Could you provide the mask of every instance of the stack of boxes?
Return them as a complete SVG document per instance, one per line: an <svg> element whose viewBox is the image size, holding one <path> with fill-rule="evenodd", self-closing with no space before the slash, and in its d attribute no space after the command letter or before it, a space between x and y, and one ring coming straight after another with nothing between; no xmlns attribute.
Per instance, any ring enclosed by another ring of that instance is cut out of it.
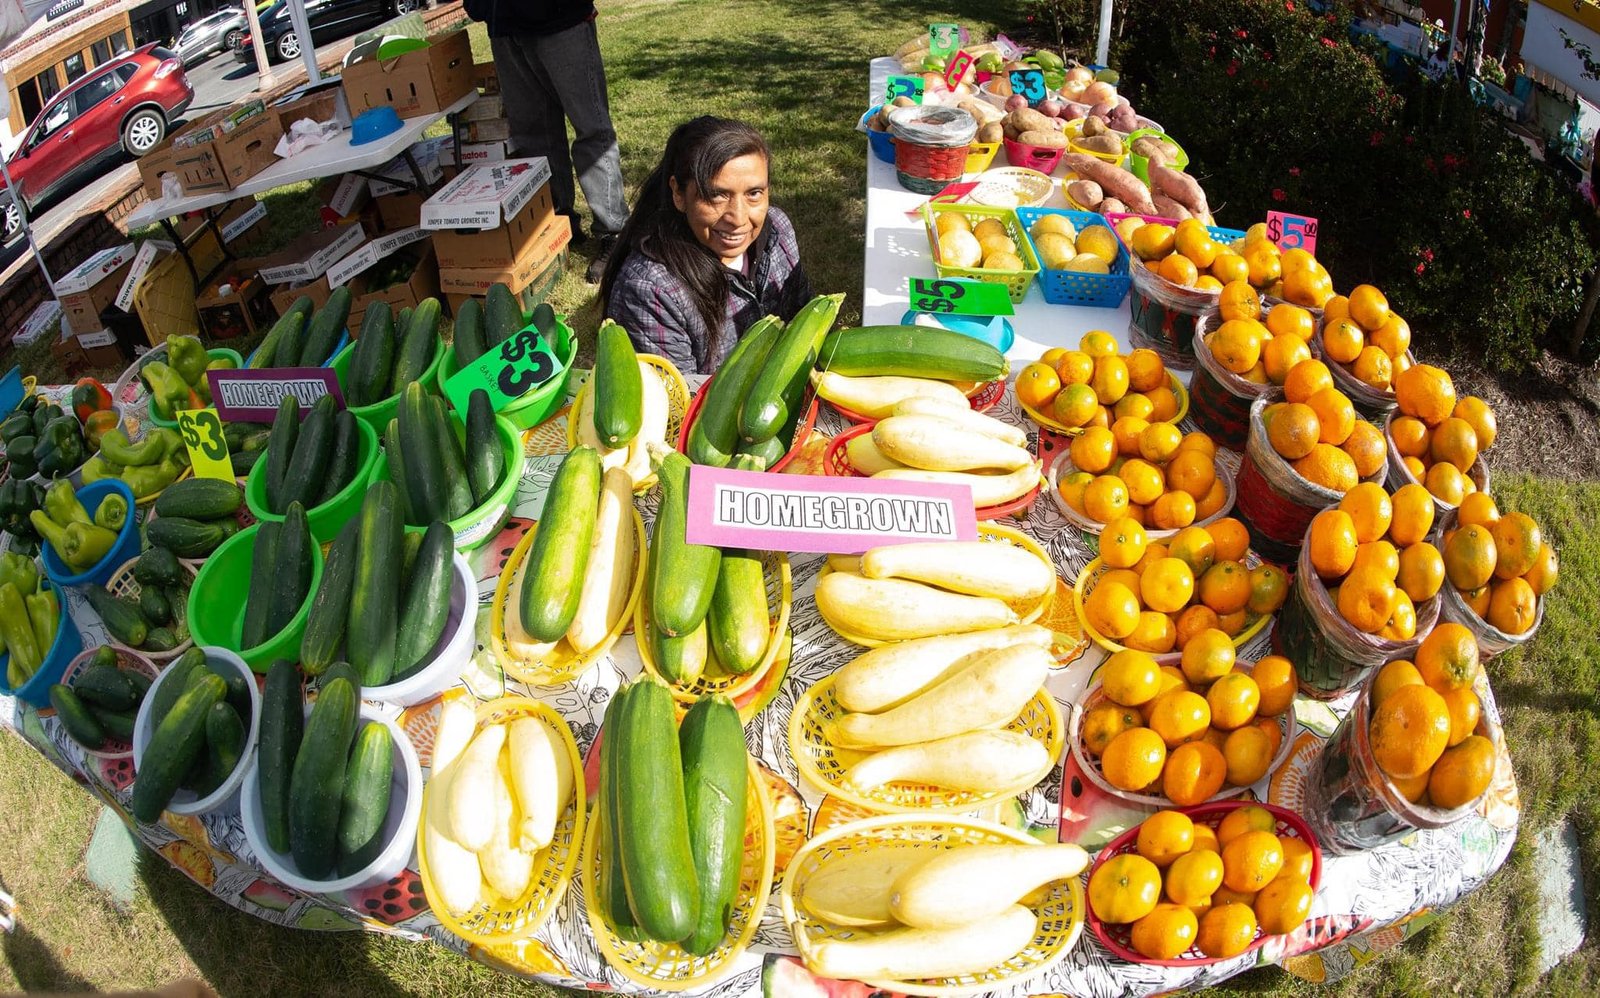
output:
<svg viewBox="0 0 1600 998"><path fill-rule="evenodd" d="M571 239L570 220L554 211L548 162L544 157L470 166L421 206L421 228L431 231L440 269L439 284L454 312L467 297L483 297L492 284L502 283L521 296L527 308L541 301L561 275L565 250Z"/></svg>

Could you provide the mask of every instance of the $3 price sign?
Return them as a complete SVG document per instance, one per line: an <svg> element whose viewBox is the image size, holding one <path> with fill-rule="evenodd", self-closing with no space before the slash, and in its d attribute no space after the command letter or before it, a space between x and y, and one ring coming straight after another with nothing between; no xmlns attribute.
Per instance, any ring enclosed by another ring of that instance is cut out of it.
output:
<svg viewBox="0 0 1600 998"><path fill-rule="evenodd" d="M1035 107L1047 98L1048 93L1044 75L1041 70L1034 69L1030 70L1013 70L1009 72L1009 80L1014 94L1024 96L1030 107Z"/></svg>
<svg viewBox="0 0 1600 998"><path fill-rule="evenodd" d="M529 325L463 368L445 384L445 391L459 414L466 414L472 391L483 390L488 394L493 411L499 412L513 402L560 376L566 366L553 353L536 328Z"/></svg>
<svg viewBox="0 0 1600 998"><path fill-rule="evenodd" d="M215 408L179 411L177 418L180 433L188 451L195 476L233 481L236 477L233 470L228 446L219 414Z"/></svg>

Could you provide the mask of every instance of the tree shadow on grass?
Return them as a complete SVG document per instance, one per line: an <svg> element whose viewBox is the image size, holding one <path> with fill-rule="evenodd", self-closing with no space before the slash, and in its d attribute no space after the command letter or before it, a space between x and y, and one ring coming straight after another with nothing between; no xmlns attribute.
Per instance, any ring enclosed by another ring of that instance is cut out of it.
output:
<svg viewBox="0 0 1600 998"><path fill-rule="evenodd" d="M29 931L24 921L20 917L13 931L3 937L3 947L7 962L20 985L26 991L94 992L98 990L91 982L68 971L43 940Z"/></svg>

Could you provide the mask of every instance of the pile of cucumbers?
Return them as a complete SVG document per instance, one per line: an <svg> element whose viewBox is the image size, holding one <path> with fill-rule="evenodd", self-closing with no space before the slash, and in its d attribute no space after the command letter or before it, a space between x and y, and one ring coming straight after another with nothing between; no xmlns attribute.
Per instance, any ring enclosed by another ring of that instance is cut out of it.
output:
<svg viewBox="0 0 1600 998"><path fill-rule="evenodd" d="M296 616L310 594L314 571L312 550L316 543L310 532L305 509L299 501L290 503L282 521L263 521L258 525L239 644L240 650L255 648L282 632ZM225 594L216 594L217 598L225 598Z"/></svg>
<svg viewBox="0 0 1600 998"><path fill-rule="evenodd" d="M737 454L746 454L756 458L761 470L772 467L788 452L800 417L809 376L823 342L836 317L844 295L816 296L786 325L776 316L767 316L748 329L710 382L688 439L687 452L692 462L726 468Z"/></svg>
<svg viewBox="0 0 1600 998"><path fill-rule="evenodd" d="M348 409L336 409L335 398L329 393L316 401L302 423L300 405L294 396L286 395L281 402L273 422L266 453L264 492L267 511L282 516L293 502L312 510L329 501L355 479L361 466L360 435L356 418Z"/></svg>
<svg viewBox="0 0 1600 998"><path fill-rule="evenodd" d="M558 352L557 327L554 309L547 303L540 302L530 316L524 312L516 295L503 282L490 285L483 303L474 298L467 299L457 311L455 318L453 350L457 367L462 368L476 360L488 350L499 346L531 323L553 352Z"/></svg>
<svg viewBox="0 0 1600 998"><path fill-rule="evenodd" d="M148 652L164 652L173 650L190 638L187 622L188 578L172 549L157 545L147 549L134 565L134 577L141 589L136 599L119 597L99 586L87 586L84 591L91 606L101 618L109 634L123 645ZM165 520L156 520L150 525L152 529Z"/></svg>
<svg viewBox="0 0 1600 998"><path fill-rule="evenodd" d="M228 666L211 667L202 648L188 648L167 669L159 686L151 692L150 716L153 732L138 765L130 809L136 819L147 824L156 821L179 790L189 790L201 799L216 791L243 761L242 757L253 719L252 703L246 679Z"/></svg>
<svg viewBox="0 0 1600 998"><path fill-rule="evenodd" d="M323 365L329 360L345 332L353 297L347 285L335 289L321 309L315 309L310 296L301 295L271 328L248 363L248 369L311 367Z"/></svg>
<svg viewBox="0 0 1600 998"><path fill-rule="evenodd" d="M398 324L388 303L380 302L369 307L364 314L358 339L352 352L346 383L347 402L352 406L368 406L393 397L409 384L422 377L432 360L438 345L441 304L431 296L419 303L415 309L402 309Z"/></svg>
<svg viewBox="0 0 1600 998"><path fill-rule="evenodd" d="M270 428L258 424L234 421L223 423L224 435L229 450L231 467L236 478L247 477L255 463L263 456L270 439Z"/></svg>
<svg viewBox="0 0 1600 998"><path fill-rule="evenodd" d="M487 392L478 389L470 395L463 442L443 399L425 392L420 383L412 382L403 388L396 418L390 419L385 432L385 456L406 525L423 526L435 520L453 520L464 516L487 501L506 473L506 457Z"/></svg>
<svg viewBox="0 0 1600 998"><path fill-rule="evenodd" d="M162 491L153 505L155 516L146 525L146 538L152 550L163 549L179 558L203 560L240 529L236 513L244 503L243 492L235 482L208 478L190 478L175 482Z"/></svg>
<svg viewBox="0 0 1600 998"><path fill-rule="evenodd" d="M150 677L134 670L121 670L115 649L103 645L94 652L89 666L73 680L72 685L54 684L49 691L49 700L71 738L87 749L98 750L104 748L109 738L131 742L137 712L152 683Z"/></svg>
<svg viewBox="0 0 1600 998"><path fill-rule="evenodd" d="M359 515L346 524L330 547L320 585L314 598L300 648L300 664L309 676L329 674L337 661L348 661L360 686L373 687L404 679L426 665L447 624L453 579L454 535L446 523L436 519L421 532L405 532L398 489L393 482L377 481L368 489Z"/></svg>
<svg viewBox="0 0 1600 998"><path fill-rule="evenodd" d="M745 841L748 784L748 753L736 707L721 694L702 697L689 709L679 728L668 688L652 677L643 676L618 691L607 709L601 741L597 892L605 920L623 940L675 943L693 955L709 955L723 943L737 899Z"/></svg>

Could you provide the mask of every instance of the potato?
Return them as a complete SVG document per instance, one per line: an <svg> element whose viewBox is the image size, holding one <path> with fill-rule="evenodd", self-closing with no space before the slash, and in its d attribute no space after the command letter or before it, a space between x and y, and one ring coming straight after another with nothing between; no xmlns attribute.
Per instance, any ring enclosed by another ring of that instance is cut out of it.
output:
<svg viewBox="0 0 1600 998"><path fill-rule="evenodd" d="M1010 112L1006 120L1021 132L1026 132L1036 130L1044 131L1050 128L1052 119L1031 108L1023 108Z"/></svg>
<svg viewBox="0 0 1600 998"><path fill-rule="evenodd" d="M869 120L867 126L869 130L879 132L888 132L888 127L881 115L873 115Z"/></svg>
<svg viewBox="0 0 1600 998"><path fill-rule="evenodd" d="M999 122L989 122L979 127L976 137L976 141L982 143L997 143L1002 141L1004 137L1004 128Z"/></svg>
<svg viewBox="0 0 1600 998"><path fill-rule="evenodd" d="M1004 138L1014 141L1017 141L1022 131L1018 130L1008 119L1002 122L1002 133Z"/></svg>
<svg viewBox="0 0 1600 998"><path fill-rule="evenodd" d="M1090 116L1084 119L1084 123L1079 133L1085 137L1091 137L1105 134L1108 130L1106 124L1099 118Z"/></svg>
<svg viewBox="0 0 1600 998"><path fill-rule="evenodd" d="M1075 143L1078 148L1104 154L1116 154L1122 152L1122 144L1116 137L1107 134L1081 137Z"/></svg>
<svg viewBox="0 0 1600 998"><path fill-rule="evenodd" d="M1097 184L1091 181L1076 180L1067 184L1067 193L1074 201L1090 210L1096 210L1104 200L1103 189Z"/></svg>
<svg viewBox="0 0 1600 998"><path fill-rule="evenodd" d="M1065 149L1068 142L1062 133L1046 128L1021 132L1015 141L1025 145L1055 149Z"/></svg>

